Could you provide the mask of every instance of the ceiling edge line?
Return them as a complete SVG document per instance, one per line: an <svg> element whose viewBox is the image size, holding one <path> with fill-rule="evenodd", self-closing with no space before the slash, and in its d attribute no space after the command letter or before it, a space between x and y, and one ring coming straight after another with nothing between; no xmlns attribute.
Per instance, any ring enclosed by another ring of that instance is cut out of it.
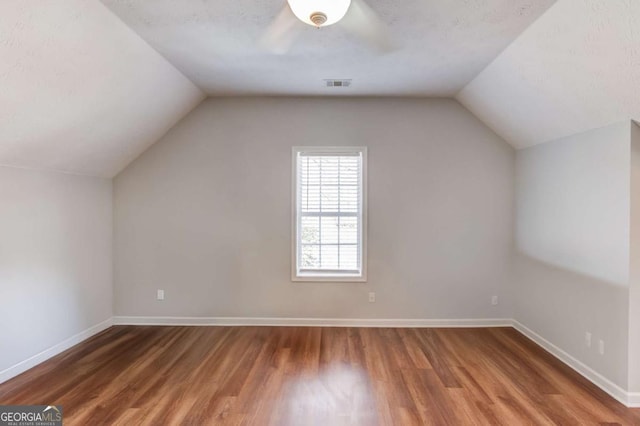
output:
<svg viewBox="0 0 640 426"><path fill-rule="evenodd" d="M490 61L470 80L453 96L457 99L460 94L477 79L510 48L526 33L531 30L531 28L547 14L553 7L557 5L560 0L554 0L542 13L525 28L510 42Z"/></svg>
<svg viewBox="0 0 640 426"><path fill-rule="evenodd" d="M113 178L106 175L96 174L91 174L84 172L69 170L50 168L46 167L28 166L19 165L4 163L0 163L0 168L7 168L23 170L41 172L61 174L73 176L93 178L98 179L110 180Z"/></svg>
<svg viewBox="0 0 640 426"><path fill-rule="evenodd" d="M204 103L210 97L200 90L201 95L191 108L189 109L183 114L177 117L166 129L162 134L123 165L115 170L111 175L110 179L115 179L149 150L165 137L170 132Z"/></svg>
<svg viewBox="0 0 640 426"><path fill-rule="evenodd" d="M201 92L202 96L208 96L204 90L196 84L170 61L169 59L162 54L150 44L140 35L128 25L114 12L110 9L100 0L95 0L100 4L102 8L112 16L129 32L144 43L146 46L165 62L196 89Z"/></svg>

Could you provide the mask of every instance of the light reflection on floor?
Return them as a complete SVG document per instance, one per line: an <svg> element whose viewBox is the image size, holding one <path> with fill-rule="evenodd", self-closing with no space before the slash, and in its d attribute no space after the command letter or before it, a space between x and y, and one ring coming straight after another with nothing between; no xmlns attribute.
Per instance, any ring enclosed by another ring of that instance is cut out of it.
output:
<svg viewBox="0 0 640 426"><path fill-rule="evenodd" d="M365 370L360 367L347 364L333 364L320 369L317 374L290 378L286 380L283 402L286 406L282 418L286 425L371 425L378 424L375 405L375 398L372 392L372 384Z"/></svg>

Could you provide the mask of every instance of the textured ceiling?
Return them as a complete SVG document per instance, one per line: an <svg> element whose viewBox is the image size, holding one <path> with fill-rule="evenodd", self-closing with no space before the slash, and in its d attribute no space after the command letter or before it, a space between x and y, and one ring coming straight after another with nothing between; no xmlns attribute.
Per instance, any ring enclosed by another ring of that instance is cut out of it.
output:
<svg viewBox="0 0 640 426"><path fill-rule="evenodd" d="M338 24L318 30L300 23L301 36L287 55L273 55L259 48L257 42L263 32L285 4L285 0L102 0L108 7L203 90L212 95L272 94L277 95L378 95L453 96L470 81L532 22L552 4L553 0L393 0L367 0L389 26L398 50L381 55L350 35ZM323 78L353 79L352 87L339 89L323 87Z"/></svg>
<svg viewBox="0 0 640 426"><path fill-rule="evenodd" d="M559 0L459 94L457 98L468 108L505 139L519 148L541 143L624 120L640 118L640 0Z"/></svg>
<svg viewBox="0 0 640 426"><path fill-rule="evenodd" d="M204 93L189 80L211 95L367 95L450 96L457 94L457 99L515 147L525 147L628 119L640 120L640 0L407 0L400 3L389 0L367 0L387 24L398 49L382 55L351 36L340 24L317 30L300 23L301 36L288 54L274 55L258 48L257 40L285 4L285 0L101 0L65 0L61 3L47 0L0 1L0 165L30 167L109 177L115 175L203 99ZM351 88L325 88L324 78L354 79Z"/></svg>
<svg viewBox="0 0 640 426"><path fill-rule="evenodd" d="M0 0L0 164L15 166L46 169L109 177L114 175L162 135L178 120L200 102L204 94L98 1L76 0L53 1L49 0Z"/></svg>

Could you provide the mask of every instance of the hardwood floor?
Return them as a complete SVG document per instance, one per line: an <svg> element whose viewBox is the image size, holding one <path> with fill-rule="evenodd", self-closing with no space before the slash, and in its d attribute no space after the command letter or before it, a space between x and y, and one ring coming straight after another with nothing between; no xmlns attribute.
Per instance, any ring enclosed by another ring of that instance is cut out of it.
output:
<svg viewBox="0 0 640 426"><path fill-rule="evenodd" d="M372 425L515 425L538 424L543 425L640 424L640 410L626 408L511 328L473 329L290 328L284 327L149 327L115 326L0 386L0 404L63 404L65 425L138 424L160 425L164 424L339 425L345 424Z"/></svg>

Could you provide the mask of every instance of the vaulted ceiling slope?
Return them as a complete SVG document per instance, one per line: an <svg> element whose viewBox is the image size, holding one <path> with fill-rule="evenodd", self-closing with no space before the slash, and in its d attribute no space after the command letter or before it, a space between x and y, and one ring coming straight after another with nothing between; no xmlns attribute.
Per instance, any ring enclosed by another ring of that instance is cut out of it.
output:
<svg viewBox="0 0 640 426"><path fill-rule="evenodd" d="M275 55L259 47L258 41L263 33L286 4L286 0L102 0L111 10L200 87L210 95L266 94L271 95L347 95L453 96L469 82L511 42L552 4L553 0L365 0L387 25L397 49L382 55L348 33L341 22L319 30L296 21L299 37L290 52L284 55ZM350 88L326 88L323 79L353 79Z"/></svg>
<svg viewBox="0 0 640 426"><path fill-rule="evenodd" d="M55 1L45 0L24 1L0 1L0 165L46 169L98 176L111 177L165 133L170 127L203 99L201 91L98 1L76 0Z"/></svg>
<svg viewBox="0 0 640 426"><path fill-rule="evenodd" d="M560 0L535 22L490 65L457 95L458 100L515 147L521 148L549 141L624 120L640 119L640 0Z"/></svg>

